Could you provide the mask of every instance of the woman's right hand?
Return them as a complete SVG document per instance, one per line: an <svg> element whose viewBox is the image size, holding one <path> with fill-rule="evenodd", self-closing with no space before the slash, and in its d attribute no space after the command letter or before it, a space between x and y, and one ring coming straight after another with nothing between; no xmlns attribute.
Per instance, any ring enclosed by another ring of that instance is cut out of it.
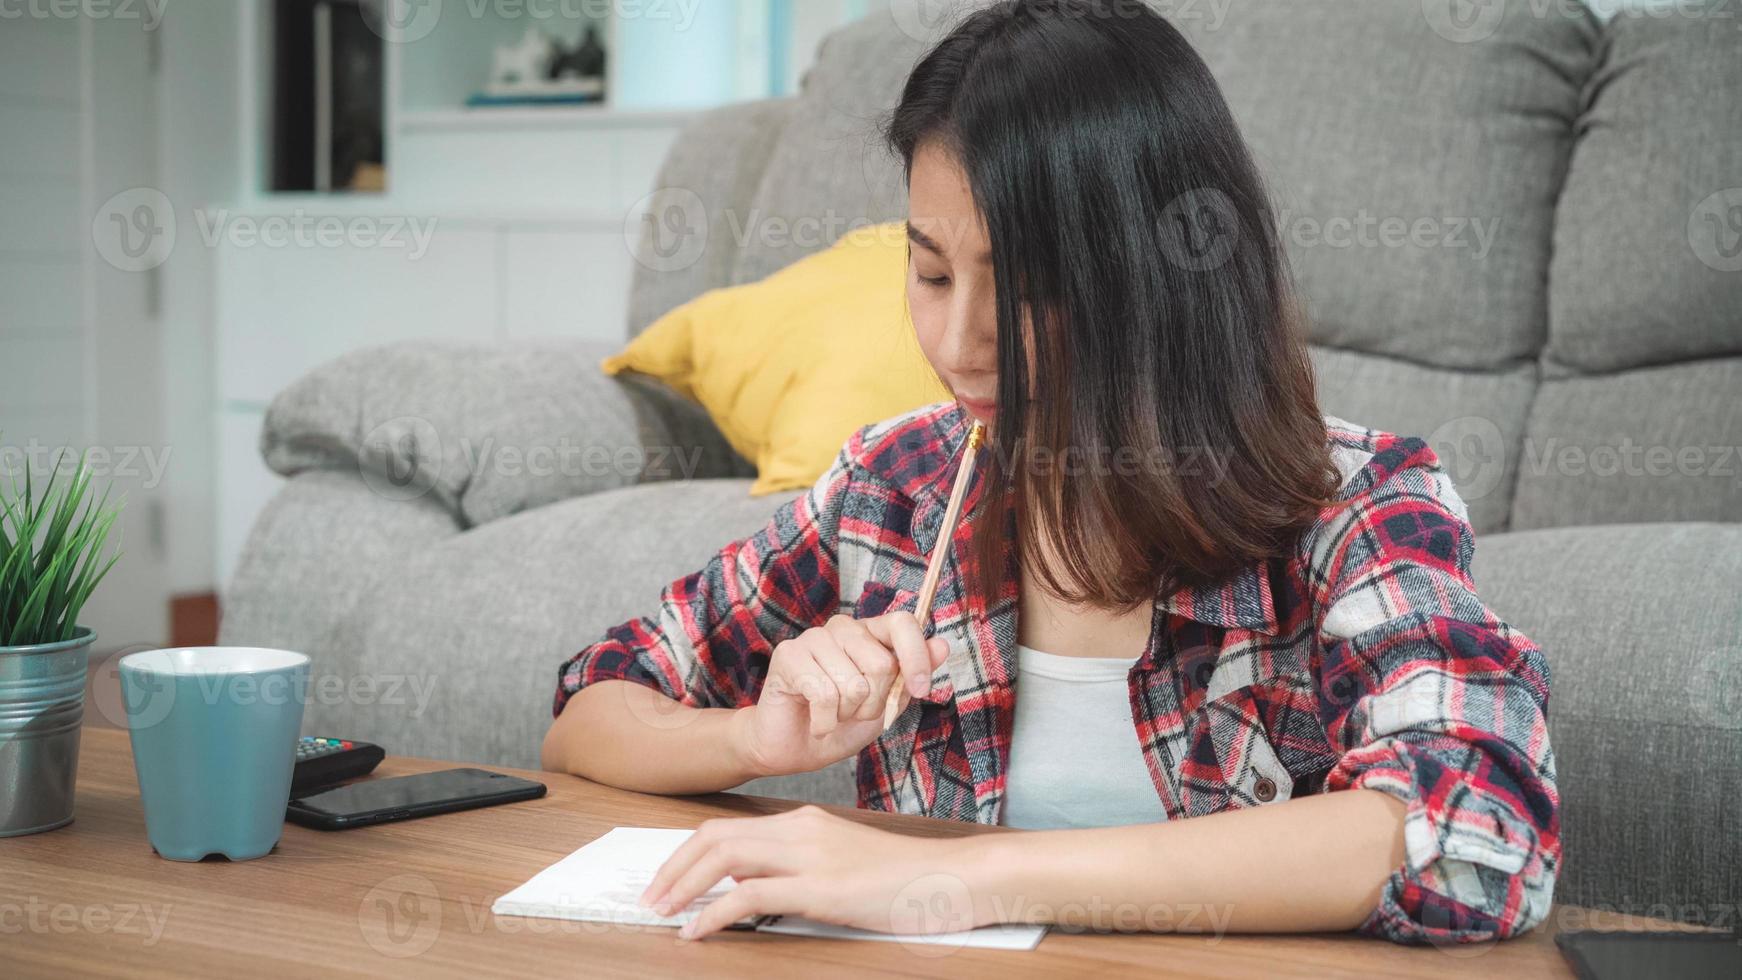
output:
<svg viewBox="0 0 1742 980"><path fill-rule="evenodd" d="M861 621L842 614L775 647L757 705L738 711L740 747L754 769L765 776L814 771L855 754L883 732L882 719L889 691L898 680L905 682L910 696L921 696L929 690L931 674L948 656L948 644L939 637L927 638L912 612L900 611Z"/></svg>

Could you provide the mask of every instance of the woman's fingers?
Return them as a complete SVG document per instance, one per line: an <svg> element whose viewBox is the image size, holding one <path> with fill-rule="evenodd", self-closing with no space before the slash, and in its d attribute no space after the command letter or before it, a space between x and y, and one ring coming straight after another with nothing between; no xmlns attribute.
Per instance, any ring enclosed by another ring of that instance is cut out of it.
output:
<svg viewBox="0 0 1742 980"><path fill-rule="evenodd" d="M656 900L655 911L663 915L671 915L685 908L728 876L743 881L786 871L781 859L783 848L780 842L756 838L735 836L717 840L689 865L676 879L664 897Z"/></svg>
<svg viewBox="0 0 1742 980"><path fill-rule="evenodd" d="M890 686L898 680L897 664L892 652L872 635L863 622L842 616L830 621L830 629L839 641L844 652L851 659L858 674L864 681L866 695L850 714L843 703L843 719L866 721L880 717Z"/></svg>
<svg viewBox="0 0 1742 980"><path fill-rule="evenodd" d="M805 879L797 877L761 877L741 882L723 897L707 906L679 934L687 939L699 940L749 916L768 914L806 914L811 886Z"/></svg>
<svg viewBox="0 0 1742 980"><path fill-rule="evenodd" d="M796 648L786 667L786 685L790 694L807 702L809 733L813 738L821 737L833 730L834 720L838 717L839 693L827 670L818 660L819 655L835 649L836 645L822 628L814 628L802 634L796 642Z"/></svg>
<svg viewBox="0 0 1742 980"><path fill-rule="evenodd" d="M934 667L934 659L918 620L911 612L899 611L864 621L873 636L895 653L905 690L912 696L919 697L930 689L930 677Z"/></svg>
<svg viewBox="0 0 1742 980"><path fill-rule="evenodd" d="M839 641L832 635L827 642L819 642L812 647L815 660L824 677L823 683L834 686L834 708L832 712L814 705L811 714L811 730L813 735L825 735L834 732L840 721L853 717L870 694L870 681L861 674L853 657L843 650Z"/></svg>
<svg viewBox="0 0 1742 980"><path fill-rule="evenodd" d="M782 839L783 832L778 830L776 825L790 821L790 812L768 816L745 818L712 818L704 821L657 869L652 880L641 895L641 903L650 905L663 899L677 881L724 839L761 838L765 835L776 840Z"/></svg>

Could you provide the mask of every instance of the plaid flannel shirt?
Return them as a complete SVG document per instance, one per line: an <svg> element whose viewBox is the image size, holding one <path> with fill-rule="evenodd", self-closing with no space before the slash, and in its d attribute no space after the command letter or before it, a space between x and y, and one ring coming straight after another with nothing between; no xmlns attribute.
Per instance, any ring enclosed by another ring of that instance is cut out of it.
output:
<svg viewBox="0 0 1742 980"><path fill-rule="evenodd" d="M1326 418L1327 438L1344 480L1338 499L1302 536L1290 557L1250 566L1218 587L1188 590L1156 603L1150 641L1128 678L1135 727L1158 798L1170 820L1358 787L1382 791L1406 803L1406 855L1361 931L1401 942L1458 942L1510 936L1535 926L1547 915L1560 853L1558 798L1545 718L1549 678L1541 650L1478 600L1469 571L1475 541L1463 502L1427 443ZM780 507L759 532L723 547L704 568L665 587L657 612L616 627L560 667L554 713L582 686L613 678L634 681L696 708L754 705L775 645L841 613L863 619L914 606L970 421L952 400L857 430L815 486ZM933 629L951 648L924 695L856 759L858 807L995 824L1003 804L1016 691L1017 585L1013 518L1006 523L1007 576L997 597L969 588L971 521L960 521L934 601ZM976 479L964 506L970 512L984 482Z"/></svg>

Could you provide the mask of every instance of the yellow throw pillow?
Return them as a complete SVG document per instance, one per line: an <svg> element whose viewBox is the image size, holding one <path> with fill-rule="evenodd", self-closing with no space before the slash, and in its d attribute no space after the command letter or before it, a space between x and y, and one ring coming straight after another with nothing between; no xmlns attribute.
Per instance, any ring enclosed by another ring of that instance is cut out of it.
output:
<svg viewBox="0 0 1742 980"><path fill-rule="evenodd" d="M904 295L907 257L905 224L894 223L852 230L826 251L811 255L757 283L711 291L668 313L635 338L621 354L605 359L600 366L610 376L628 370L655 377L705 408L732 446L759 468L752 495L809 487L823 474L855 429L951 397L918 346Z"/></svg>

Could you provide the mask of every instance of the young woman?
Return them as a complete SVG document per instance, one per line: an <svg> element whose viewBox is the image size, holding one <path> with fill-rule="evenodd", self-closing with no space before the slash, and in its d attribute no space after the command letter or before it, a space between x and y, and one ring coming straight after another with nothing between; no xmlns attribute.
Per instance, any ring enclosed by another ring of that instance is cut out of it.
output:
<svg viewBox="0 0 1742 980"><path fill-rule="evenodd" d="M881 832L807 806L778 816L708 821L660 870L644 901L675 912L729 874L741 884L703 912L687 935L702 937L749 913L790 913L882 931L943 931L1003 921L1046 921L1105 930L1357 930L1399 941L1466 941L1514 935L1546 916L1559 856L1558 803L1546 730L1547 668L1538 648L1478 600L1468 571L1474 544L1464 505L1426 443L1323 417L1265 190L1211 74L1178 32L1140 4L1105 0L1014 0L974 13L915 67L887 130L909 181L910 307L924 353L956 398L858 431L813 488L664 593L660 612L619 626L563 666L545 766L640 791L678 794L730 789L753 777L811 771L855 755L859 806L1030 830L943 841ZM936 541L967 431L976 418L989 432L955 537ZM912 610L931 548L951 549L927 636ZM887 693L899 682L901 713L886 732L880 720Z"/></svg>

